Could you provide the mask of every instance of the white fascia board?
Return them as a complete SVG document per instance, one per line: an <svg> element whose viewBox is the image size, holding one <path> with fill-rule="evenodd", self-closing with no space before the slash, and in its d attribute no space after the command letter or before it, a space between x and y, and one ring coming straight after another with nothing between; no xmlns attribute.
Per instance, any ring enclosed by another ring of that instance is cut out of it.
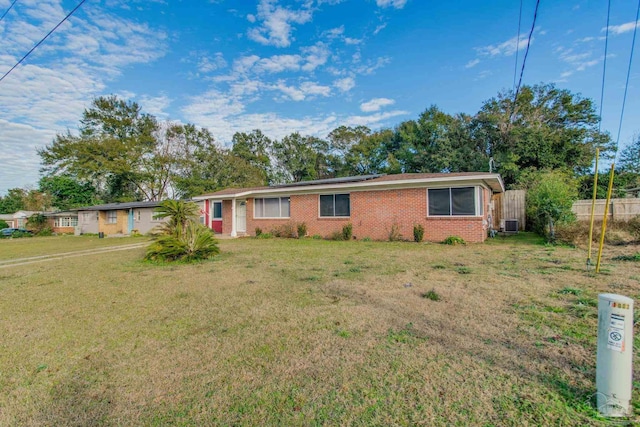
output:
<svg viewBox="0 0 640 427"><path fill-rule="evenodd" d="M273 188L257 190L248 190L232 194L204 196L193 197L194 200L225 200L229 199L263 195L278 196L302 194L342 191L356 191L379 190L406 188L425 187L431 184L440 183L444 184L465 182L471 184L478 184L483 185L495 192L504 192L504 185L499 174L487 174L485 175L444 177L373 182L367 181L351 183L347 185L343 184L332 184L289 187ZM498 180L498 188L488 182Z"/></svg>

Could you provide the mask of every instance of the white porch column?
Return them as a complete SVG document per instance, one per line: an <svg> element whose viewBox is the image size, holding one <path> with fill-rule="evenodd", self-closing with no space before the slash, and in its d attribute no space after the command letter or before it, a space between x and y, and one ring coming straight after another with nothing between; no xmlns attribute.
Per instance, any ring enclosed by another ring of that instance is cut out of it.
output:
<svg viewBox="0 0 640 427"><path fill-rule="evenodd" d="M232 200L232 220L231 237L237 237L236 218L236 200L234 197Z"/></svg>

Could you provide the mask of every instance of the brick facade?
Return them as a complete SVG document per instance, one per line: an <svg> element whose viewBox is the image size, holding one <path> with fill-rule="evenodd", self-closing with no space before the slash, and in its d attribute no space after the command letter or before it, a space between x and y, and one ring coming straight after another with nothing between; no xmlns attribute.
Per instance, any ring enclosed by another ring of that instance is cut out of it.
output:
<svg viewBox="0 0 640 427"><path fill-rule="evenodd" d="M287 224L292 225L295 231L296 224L306 222L308 235L319 235L326 237L337 231L341 231L344 225L352 223L354 238L361 239L366 237L376 240L388 240L392 227L396 226L403 239L413 241L413 226L421 223L425 230L424 241L440 241L452 235L461 237L468 242L483 242L487 235L487 217L489 212L490 190L483 188L483 216L473 217L427 217L427 188L414 188L359 191L349 191L351 214L349 218L319 218L319 194L294 194L290 196L290 218L276 219L254 219L253 198L247 198L247 235L254 235L257 226L264 232L269 232L275 228ZM232 200L223 200L223 234L231 234Z"/></svg>

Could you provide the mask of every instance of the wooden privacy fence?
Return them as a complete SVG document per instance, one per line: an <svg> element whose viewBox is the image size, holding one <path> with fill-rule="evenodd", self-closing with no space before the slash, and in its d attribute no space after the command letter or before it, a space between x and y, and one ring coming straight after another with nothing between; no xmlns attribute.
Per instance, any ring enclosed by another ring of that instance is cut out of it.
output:
<svg viewBox="0 0 640 427"><path fill-rule="evenodd" d="M640 198L624 198L620 199L611 199L609 205L608 220L621 221L627 221L640 214ZM590 219L592 200L579 200L573 203L572 210L579 221L587 221ZM606 199L597 199L595 207L595 216L596 220L602 220L604 213L606 203Z"/></svg>
<svg viewBox="0 0 640 427"><path fill-rule="evenodd" d="M525 229L526 222L525 207L525 200L526 190L508 190L503 193L499 193L493 196L492 200L493 206L493 228L499 231L501 220L510 220L514 219L518 220L518 227L521 231Z"/></svg>

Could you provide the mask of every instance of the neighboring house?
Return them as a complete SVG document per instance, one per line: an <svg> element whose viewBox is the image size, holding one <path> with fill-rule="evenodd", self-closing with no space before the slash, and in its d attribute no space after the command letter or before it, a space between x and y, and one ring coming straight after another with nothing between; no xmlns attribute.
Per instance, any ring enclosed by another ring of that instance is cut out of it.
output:
<svg viewBox="0 0 640 427"><path fill-rule="evenodd" d="M22 211L18 211L13 214L14 224L14 228L28 228L27 225L28 219L33 215L38 213L42 213L43 212L30 211L26 211L20 210Z"/></svg>
<svg viewBox="0 0 640 427"><path fill-rule="evenodd" d="M74 211L59 211L57 212L45 212L44 214L48 221L49 226L51 227L53 232L58 233L74 233L77 225L78 225L78 213Z"/></svg>
<svg viewBox="0 0 640 427"><path fill-rule="evenodd" d="M431 241L441 241L451 235L459 236L469 242L483 242L487 236L489 225L488 217L492 215L491 195L505 191L502 179L497 173L453 173L374 175L329 179L266 187L227 189L193 198L197 201L203 201L204 223L218 233L231 236L255 235L256 227L266 232L283 225L305 223L309 235L329 236L351 222L353 229L353 235L359 239L367 237L378 240L387 240L393 228L397 229L404 239L413 240L413 226L420 224L425 228L424 239Z"/></svg>
<svg viewBox="0 0 640 427"><path fill-rule="evenodd" d="M106 235L114 235L119 234L126 235L131 234L134 229L139 233L145 234L165 221L156 217L154 210L161 202L135 202L115 203L85 207L76 209L78 216L78 225L80 234L95 233L103 232Z"/></svg>
<svg viewBox="0 0 640 427"><path fill-rule="evenodd" d="M0 214L0 220L4 221L8 224L8 228L17 228L15 224L16 224L15 220L14 219L13 214Z"/></svg>

